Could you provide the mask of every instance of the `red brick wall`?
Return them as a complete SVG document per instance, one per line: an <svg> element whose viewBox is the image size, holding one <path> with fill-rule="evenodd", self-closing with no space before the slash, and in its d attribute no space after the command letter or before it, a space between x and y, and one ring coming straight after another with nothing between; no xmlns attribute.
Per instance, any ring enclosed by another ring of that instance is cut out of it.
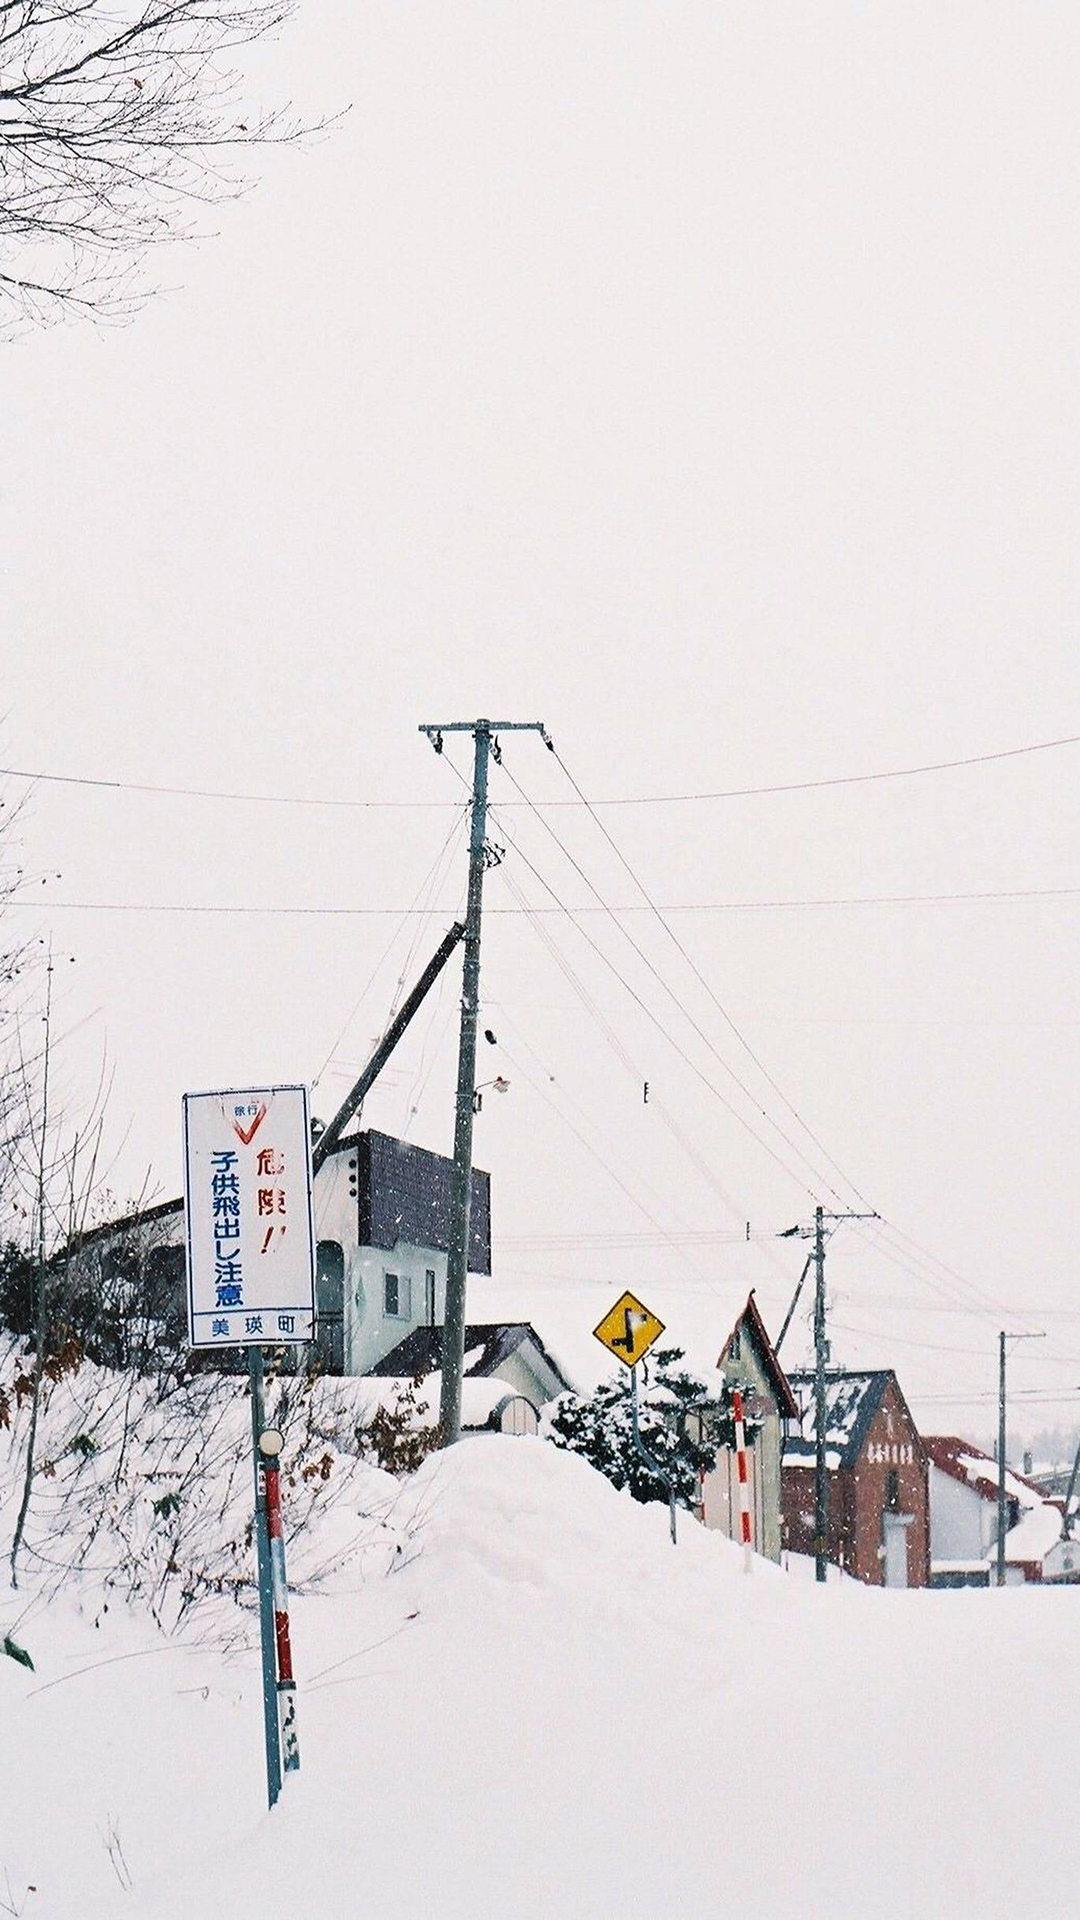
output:
<svg viewBox="0 0 1080 1920"><path fill-rule="evenodd" d="M854 1480L854 1538L850 1544L854 1563L849 1569L868 1584L884 1585L883 1534L882 1516L887 1506L888 1475L893 1471L898 1475L898 1512L913 1515L913 1523L907 1531L908 1583L911 1587L929 1585L929 1514L927 1458L919 1436L895 1384L890 1382L863 1446L857 1466L850 1477Z"/></svg>
<svg viewBox="0 0 1080 1920"><path fill-rule="evenodd" d="M854 1467L829 1474L829 1559L867 1584L884 1585L883 1515L888 1503L888 1474L894 1471L898 1477L898 1512L913 1515L913 1524L907 1529L908 1583L912 1587L929 1585L929 1517L927 1457L895 1383L890 1382ZM782 1479L782 1506L784 1545L794 1552L813 1554L814 1472L811 1468L784 1468Z"/></svg>

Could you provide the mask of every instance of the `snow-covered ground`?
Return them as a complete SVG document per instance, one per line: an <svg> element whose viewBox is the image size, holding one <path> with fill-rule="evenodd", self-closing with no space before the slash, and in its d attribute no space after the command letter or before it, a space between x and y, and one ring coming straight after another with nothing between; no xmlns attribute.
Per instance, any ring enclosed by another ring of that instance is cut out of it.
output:
<svg viewBox="0 0 1080 1920"><path fill-rule="evenodd" d="M299 1566L313 1576L293 1607L303 1765L273 1816L264 1814L258 1671L249 1614L238 1642L233 1601L217 1599L166 1638L130 1603L96 1604L93 1566L27 1615L19 1635L33 1650L36 1672L0 1659L0 1905L39 1920L265 1920L265 1916L397 1920L675 1920L676 1916L1030 1917L1072 1911L1080 1718L1076 1664L1080 1595L1075 1591L873 1593L846 1581L823 1589L759 1563L747 1579L739 1551L685 1519L673 1550L663 1507L639 1508L577 1460L536 1439L469 1439L401 1485L363 1469L315 1503Z"/></svg>

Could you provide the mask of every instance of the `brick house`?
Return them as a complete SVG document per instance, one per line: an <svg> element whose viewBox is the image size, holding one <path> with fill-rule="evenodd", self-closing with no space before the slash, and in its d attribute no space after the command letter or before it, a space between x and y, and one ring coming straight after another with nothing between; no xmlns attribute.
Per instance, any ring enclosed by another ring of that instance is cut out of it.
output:
<svg viewBox="0 0 1080 1920"><path fill-rule="evenodd" d="M829 1493L827 1549L829 1560L865 1584L901 1587L928 1586L930 1575L929 1477L927 1453L893 1371L828 1371L826 1378L826 1453ZM784 1547L806 1555L814 1552L814 1476L816 1445L813 1372L790 1373L789 1382L803 1410L802 1436L789 1435L784 1452L782 1484Z"/></svg>

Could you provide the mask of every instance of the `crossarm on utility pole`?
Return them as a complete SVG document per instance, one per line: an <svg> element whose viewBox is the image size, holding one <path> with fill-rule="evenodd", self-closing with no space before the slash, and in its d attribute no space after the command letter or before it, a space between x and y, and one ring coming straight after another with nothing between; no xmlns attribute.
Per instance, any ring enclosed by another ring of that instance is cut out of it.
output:
<svg viewBox="0 0 1080 1920"><path fill-rule="evenodd" d="M464 924L455 922L447 934L379 1042L374 1052L343 1103L315 1145L312 1156L312 1174L317 1172L340 1138L346 1126L358 1109L465 932Z"/></svg>

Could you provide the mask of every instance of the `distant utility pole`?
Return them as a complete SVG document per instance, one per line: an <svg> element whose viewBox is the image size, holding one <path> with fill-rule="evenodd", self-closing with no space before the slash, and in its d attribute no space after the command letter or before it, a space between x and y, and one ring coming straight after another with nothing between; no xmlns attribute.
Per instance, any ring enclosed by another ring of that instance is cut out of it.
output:
<svg viewBox="0 0 1080 1920"><path fill-rule="evenodd" d="M815 1578L821 1584L827 1579L828 1510L829 1502L826 1435L827 1421L826 1374L829 1352L826 1331L825 1267L825 1221L835 1224L853 1220L872 1220L881 1217L875 1212L827 1213L820 1205L815 1208L814 1228L797 1227L787 1230L783 1237L814 1235L813 1251L804 1268L777 1344L778 1348L786 1333L811 1263L815 1267L814 1330L815 1369L814 1388L815 1423L815 1517L814 1534Z"/></svg>
<svg viewBox="0 0 1080 1920"><path fill-rule="evenodd" d="M999 1402L998 1438L997 1559L997 1586L1001 1589L1006 1583L1006 1341L1046 1337L1044 1333L1038 1332L1008 1334L1004 1329L999 1334Z"/></svg>
<svg viewBox="0 0 1080 1920"><path fill-rule="evenodd" d="M822 1584L827 1580L828 1495L826 1439L827 1416L826 1403L826 1367L828 1359L826 1332L824 1214L820 1204L815 1211L814 1262L815 1266L814 1331L815 1373L815 1579Z"/></svg>
<svg viewBox="0 0 1080 1920"><path fill-rule="evenodd" d="M446 1292L442 1345L442 1376L440 1410L441 1446L449 1446L460 1438L461 1402L472 1180L472 1142L475 1101L476 1041L479 989L483 875L488 865L497 863L486 843L488 765L492 750L499 759L497 735L510 731L536 731L550 748L551 743L542 722L473 721L421 725L419 729L441 754L445 733L471 733L475 742L465 937Z"/></svg>

